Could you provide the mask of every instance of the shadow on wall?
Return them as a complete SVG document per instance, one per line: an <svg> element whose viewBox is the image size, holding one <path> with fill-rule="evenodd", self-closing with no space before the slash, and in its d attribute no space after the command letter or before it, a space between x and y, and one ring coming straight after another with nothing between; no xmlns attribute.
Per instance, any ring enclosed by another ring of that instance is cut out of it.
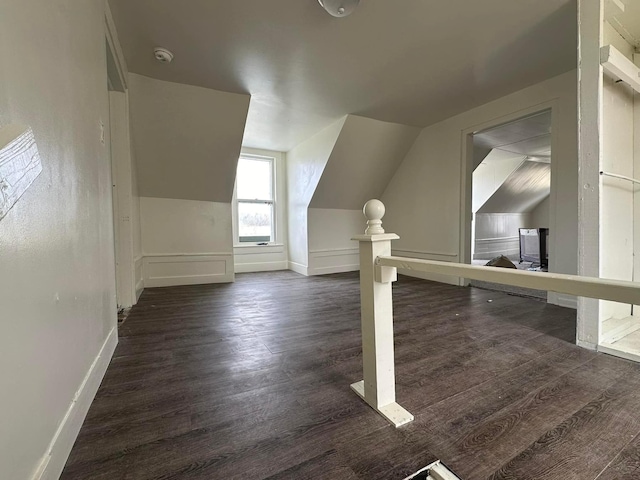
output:
<svg viewBox="0 0 640 480"><path fill-rule="evenodd" d="M476 65L471 77L480 88L491 88L495 98L503 96L509 89L509 84L516 83L532 85L548 78L548 72L564 73L577 68L577 0L570 0L539 24L533 29L522 33L520 37L505 47L496 49L485 63ZM571 28L571 35L564 35L563 38L571 39L570 43L555 45L555 48L563 52L563 56L550 56L542 49L534 51L530 47L539 43L541 39L553 38L558 31L566 31ZM505 76L503 82L496 82L495 73L490 73L508 68L512 71L511 61L524 57L527 61L518 68L516 78Z"/></svg>

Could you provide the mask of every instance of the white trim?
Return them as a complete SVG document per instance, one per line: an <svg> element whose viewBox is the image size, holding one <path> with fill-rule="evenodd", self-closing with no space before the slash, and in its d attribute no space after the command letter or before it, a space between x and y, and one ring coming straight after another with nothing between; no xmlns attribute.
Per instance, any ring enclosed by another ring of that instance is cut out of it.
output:
<svg viewBox="0 0 640 480"><path fill-rule="evenodd" d="M269 162L271 169L271 199L242 199L237 197L237 169L236 173L232 200L233 232L233 243L241 246L238 222L239 212L239 203L262 204L267 204L271 206L272 223L271 228L270 243L277 243L280 239L278 234L279 214L278 205L280 201L277 190L278 186L278 161L280 157L276 157L276 155L261 155L249 153L242 149L238 161L238 165L242 159ZM257 242L243 242L248 246L257 246Z"/></svg>
<svg viewBox="0 0 640 480"><path fill-rule="evenodd" d="M578 339L576 341L576 345L583 348L594 351L596 351L598 347L596 344Z"/></svg>
<svg viewBox="0 0 640 480"><path fill-rule="evenodd" d="M612 45L601 46L600 55L600 61L605 71L616 79L621 80L633 88L635 91L640 93L640 68Z"/></svg>
<svg viewBox="0 0 640 480"><path fill-rule="evenodd" d="M285 246L282 244L271 244L267 245L234 245L234 255L238 256L247 255L257 255L270 254L285 253Z"/></svg>
<svg viewBox="0 0 640 480"><path fill-rule="evenodd" d="M603 353L622 358L636 362L640 362L640 354L636 353L626 350L621 349L614 344L608 344L604 343L597 346L597 351Z"/></svg>
<svg viewBox="0 0 640 480"><path fill-rule="evenodd" d="M114 326L105 340L98 354L92 363L79 387L46 452L32 480L57 480L61 474L89 409L108 367L118 342L117 327Z"/></svg>
<svg viewBox="0 0 640 480"><path fill-rule="evenodd" d="M322 267L316 267L308 268L308 276L314 276L330 274L351 272L355 271L359 271L359 264L349 264L347 265L332 266Z"/></svg>
<svg viewBox="0 0 640 480"><path fill-rule="evenodd" d="M358 271L360 262L359 259L359 250L357 247L353 248L346 248L327 249L320 249L309 252L309 260L308 275L320 275Z"/></svg>
<svg viewBox="0 0 640 480"><path fill-rule="evenodd" d="M485 238L476 238L476 242L485 242L489 243L499 241L519 241L519 237L517 236L510 236L506 237Z"/></svg>
<svg viewBox="0 0 640 480"><path fill-rule="evenodd" d="M195 253L147 253L143 254L142 258L167 257L189 257L212 256L229 256L234 254L231 252L199 252Z"/></svg>
<svg viewBox="0 0 640 480"><path fill-rule="evenodd" d="M270 271L275 271L288 270L288 263L285 259L284 261L263 262L249 263L245 263L235 264L235 273L265 272Z"/></svg>
<svg viewBox="0 0 640 480"><path fill-rule="evenodd" d="M308 267L304 265L295 262L289 261L288 264L288 269L295 272L305 276L308 276Z"/></svg>
<svg viewBox="0 0 640 480"><path fill-rule="evenodd" d="M128 89L128 70L122 48L117 34L117 30L109 4L107 0L104 1L105 9L104 11L105 15L105 35L115 61L120 79L125 89Z"/></svg>
<svg viewBox="0 0 640 480"><path fill-rule="evenodd" d="M144 265L142 256L135 257L134 264L135 287L136 303L138 301L144 289Z"/></svg>
<svg viewBox="0 0 640 480"><path fill-rule="evenodd" d="M194 254L159 254L145 255L143 259L144 284L145 288L216 283L229 283L234 281L234 275L233 254L215 254L198 253ZM153 273L154 266L158 267L161 272Z"/></svg>
<svg viewBox="0 0 640 480"><path fill-rule="evenodd" d="M356 247L353 248L326 249L324 249L309 251L309 254L315 257L331 257L336 256L355 255L359 255L359 249Z"/></svg>
<svg viewBox="0 0 640 480"><path fill-rule="evenodd" d="M577 297L570 295L558 294L549 297L549 303L551 303L563 307L572 309L577 310L578 305L578 301Z"/></svg>
<svg viewBox="0 0 640 480"><path fill-rule="evenodd" d="M557 186L559 162L556 161L559 150L559 126L560 104L559 98L554 98L532 105L469 127L461 131L460 186L460 199L459 252L458 261L462 263L472 262L472 242L474 237L472 231L473 215L472 210L473 134L506 124L549 110L551 111L552 132L551 137L551 186L549 220L551 229L548 248L550 252L557 252L556 229L555 230ZM554 272L556 263L555 254L549 257L549 270ZM462 286L468 285L468 279L460 278L458 284Z"/></svg>
<svg viewBox="0 0 640 480"><path fill-rule="evenodd" d="M432 259L430 257L445 257L458 259L458 253L447 253L427 251L418 250L402 249L398 249L392 248L392 254L399 256L416 256L417 258Z"/></svg>

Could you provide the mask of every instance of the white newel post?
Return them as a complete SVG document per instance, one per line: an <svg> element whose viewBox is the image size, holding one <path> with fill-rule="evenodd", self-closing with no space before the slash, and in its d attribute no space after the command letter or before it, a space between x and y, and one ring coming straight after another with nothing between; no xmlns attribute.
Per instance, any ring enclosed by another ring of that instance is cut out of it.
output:
<svg viewBox="0 0 640 480"><path fill-rule="evenodd" d="M376 265L377 256L391 256L391 241L400 238L394 234L385 234L381 220L385 212L385 206L378 200L371 200L365 204L363 212L367 220L367 228L364 235L357 236L352 239L359 241L360 259L361 316L363 359L363 380L351 385L352 389L370 405L390 422L398 427L412 421L415 417L395 402L395 380L392 293L392 282L397 280L397 270L393 267L384 267Z"/></svg>

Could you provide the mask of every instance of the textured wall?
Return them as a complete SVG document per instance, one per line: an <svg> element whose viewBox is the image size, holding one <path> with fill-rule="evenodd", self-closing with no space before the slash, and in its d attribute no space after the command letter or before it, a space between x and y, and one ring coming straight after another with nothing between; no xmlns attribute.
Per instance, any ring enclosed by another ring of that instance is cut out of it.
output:
<svg viewBox="0 0 640 480"><path fill-rule="evenodd" d="M110 163L107 146L100 142L100 123L108 125L109 116L105 51L104 2L100 0L3 0L0 5L0 124L17 123L32 126L40 152L43 172L24 195L0 222L0 297L2 328L0 345L0 478L18 480L32 478L99 352L116 323L114 256ZM58 440L74 442L65 433Z"/></svg>

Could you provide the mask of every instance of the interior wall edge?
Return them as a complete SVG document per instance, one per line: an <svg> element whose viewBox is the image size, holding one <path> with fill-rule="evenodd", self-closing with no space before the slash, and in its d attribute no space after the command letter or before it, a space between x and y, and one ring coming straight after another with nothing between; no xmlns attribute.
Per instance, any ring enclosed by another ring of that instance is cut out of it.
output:
<svg viewBox="0 0 640 480"><path fill-rule="evenodd" d="M117 326L113 326L110 332L84 378L56 432L47 451L32 480L57 480L61 474L87 414L109 365L118 342Z"/></svg>

